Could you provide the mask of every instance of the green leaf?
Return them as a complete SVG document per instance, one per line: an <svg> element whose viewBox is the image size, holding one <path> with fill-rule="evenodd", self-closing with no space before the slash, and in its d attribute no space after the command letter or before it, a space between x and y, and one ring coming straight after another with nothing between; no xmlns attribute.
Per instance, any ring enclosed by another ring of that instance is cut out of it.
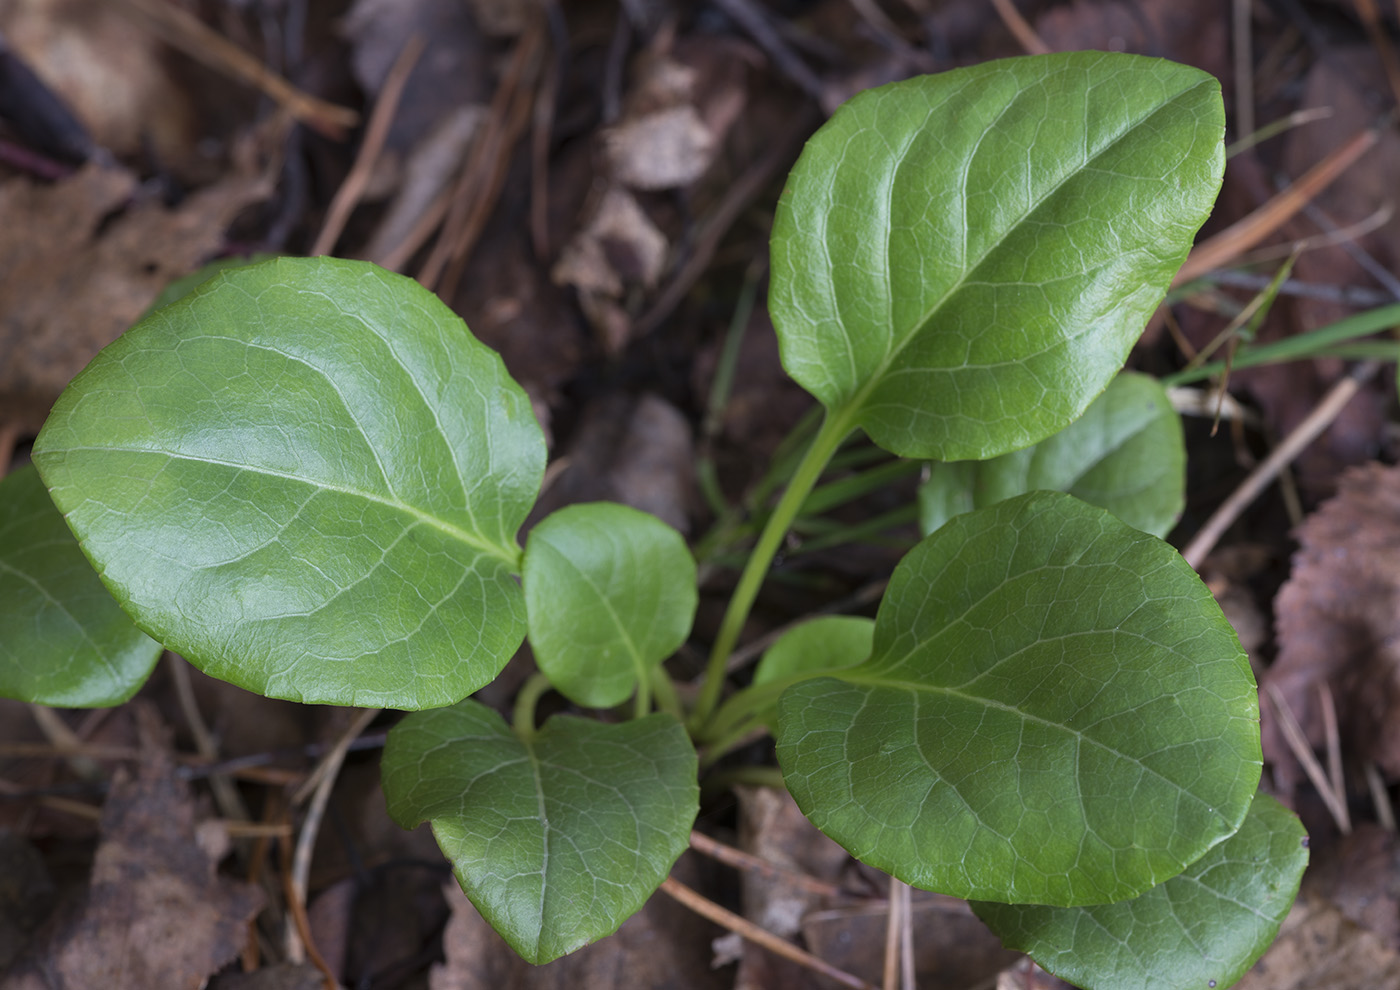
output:
<svg viewBox="0 0 1400 990"><path fill-rule="evenodd" d="M391 731L383 756L382 777L391 816L407 829L427 820L467 895L480 912L522 957L540 965L615 931L656 889L686 846L698 808L696 753L679 721L664 713L614 725L567 716L554 716L529 740L518 739L494 711L468 700L454 707L410 715Z"/></svg>
<svg viewBox="0 0 1400 990"><path fill-rule="evenodd" d="M119 704L129 699L148 678L163 649L139 630L102 585L32 467L24 467L0 480L0 631L0 696L58 707L99 707Z"/></svg>
<svg viewBox="0 0 1400 990"><path fill-rule="evenodd" d="M957 517L912 550L897 567L877 616L871 661L790 687L779 701L778 755L790 790L809 819L858 858L918 886L969 898L1066 906L1121 901L1171 877L1238 829L1257 785L1261 766L1256 688L1246 657L1209 591L1171 547L1066 494L1037 492Z"/></svg>
<svg viewBox="0 0 1400 990"><path fill-rule="evenodd" d="M696 567L683 538L674 528L644 512L610 502L569 506L551 514L532 529L526 547L522 576L531 645L538 665L556 688L579 705L609 707L626 700L654 666L672 654L688 637L697 605Z"/></svg>
<svg viewBox="0 0 1400 990"><path fill-rule="evenodd" d="M752 683L756 686L771 683L798 674L837 669L856 665L870 657L875 623L867 618L855 616L823 616L800 623L785 633L765 651L755 670Z"/></svg>
<svg viewBox="0 0 1400 990"><path fill-rule="evenodd" d="M476 340L450 311L417 283L364 263L325 259L280 259L219 274L193 293L142 321L103 351L61 396L36 444L34 461L109 589L142 626L208 673L269 696L316 703L415 708L453 703L491 680L524 639L524 605L516 578L520 552L514 536L537 495L545 458L543 439L524 392L508 377L498 356Z"/></svg>
<svg viewBox="0 0 1400 990"><path fill-rule="evenodd" d="M1239 979L1272 942L1297 893L1308 858L1305 832L1296 817L1267 794L1259 793L1239 831L1189 866L1186 871L1136 898L1115 904L1070 908L974 902L974 911L1012 950L1028 953L1050 972L1087 990L1223 990Z"/></svg>
<svg viewBox="0 0 1400 990"><path fill-rule="evenodd" d="M807 144L780 202L773 233L771 309L786 370L833 412L895 454L949 461L992 457L1038 442L1073 421L1118 371L1209 213L1223 174L1223 108L1216 79L1194 68L1123 54L1084 52L1004 60L891 84L862 93L840 108Z"/></svg>
<svg viewBox="0 0 1400 990"><path fill-rule="evenodd" d="M231 256L210 261L195 271L170 282L156 298L144 316L183 298L217 274L278 257L278 255L259 252L247 257Z"/></svg>
<svg viewBox="0 0 1400 990"><path fill-rule="evenodd" d="M765 651L754 672L752 686L758 687L806 673L825 672L856 665L870 657L875 623L868 618L852 616L823 616L799 624L786 632ZM776 723L777 707L774 703L764 717L770 726Z"/></svg>
<svg viewBox="0 0 1400 990"><path fill-rule="evenodd" d="M1164 389L1153 377L1124 372L1090 405L1082 417L1038 445L983 462L934 462L919 489L920 527L927 536L954 515L1036 489L1063 491L1108 511L1135 528L1162 537L1174 526L1184 504L1185 454L1180 421Z"/></svg>

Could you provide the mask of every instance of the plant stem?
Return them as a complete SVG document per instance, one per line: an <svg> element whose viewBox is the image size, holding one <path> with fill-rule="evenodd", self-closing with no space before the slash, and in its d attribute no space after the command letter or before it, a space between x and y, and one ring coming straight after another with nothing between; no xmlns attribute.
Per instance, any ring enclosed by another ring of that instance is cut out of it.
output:
<svg viewBox="0 0 1400 990"><path fill-rule="evenodd" d="M746 785L770 787L781 790L786 789L781 769L775 766L761 766L751 765L723 769L706 778L702 786L706 791L721 792L730 788L734 785Z"/></svg>
<svg viewBox="0 0 1400 990"><path fill-rule="evenodd" d="M852 428L850 413L840 410L827 416L795 472L786 490L770 516L751 554L730 600L712 649L703 686L692 717L691 727L696 730L705 725L719 700L723 688L726 660L736 645L770 565L790 527L829 461Z"/></svg>
<svg viewBox="0 0 1400 990"><path fill-rule="evenodd" d="M652 692L658 710L671 714L679 721L684 723L685 719L684 711L673 681L662 666L657 666L652 668L649 679Z"/></svg>
<svg viewBox="0 0 1400 990"><path fill-rule="evenodd" d="M536 735L535 712L539 698L552 687L547 677L541 671L536 671L526 681L518 691L513 711L512 727L517 737L528 743Z"/></svg>

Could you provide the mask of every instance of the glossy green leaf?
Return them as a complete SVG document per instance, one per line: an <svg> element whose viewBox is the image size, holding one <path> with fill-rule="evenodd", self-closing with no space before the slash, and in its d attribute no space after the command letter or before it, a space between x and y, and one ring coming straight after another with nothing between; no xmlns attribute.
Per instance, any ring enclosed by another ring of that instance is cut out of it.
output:
<svg viewBox="0 0 1400 990"><path fill-rule="evenodd" d="M195 271L170 282L156 298L144 316L183 298L217 274L271 259L279 256L269 253L256 253L247 257L231 256L210 261Z"/></svg>
<svg viewBox="0 0 1400 990"><path fill-rule="evenodd" d="M521 554L514 536L537 495L545 447L526 395L507 375L498 356L473 338L458 318L418 284L365 263L324 259L279 259L218 275L182 300L148 317L99 354L61 396L36 444L35 460L58 504L109 588L141 625L208 673L269 696L310 702L412 708L453 703L491 680L524 639L524 605L515 574Z"/></svg>
<svg viewBox="0 0 1400 990"><path fill-rule="evenodd" d="M652 515L616 503L572 505L554 512L531 530L527 543L522 574L531 646L538 664L554 686L577 704L607 708L625 701L654 666L672 654L688 637L697 605L696 565L680 533Z"/></svg>
<svg viewBox="0 0 1400 990"><path fill-rule="evenodd" d="M1135 528L1162 537L1174 526L1184 505L1185 455L1181 423L1164 389L1153 377L1124 372L1091 404L1082 417L1038 445L982 462L934 462L919 489L920 527L927 536L954 515L1036 489L1063 491L1108 511Z"/></svg>
<svg viewBox="0 0 1400 990"><path fill-rule="evenodd" d="M809 142L787 183L774 224L770 305L786 370L825 405L895 454L949 461L993 457L1040 441L1075 419L1118 371L1209 213L1223 174L1223 110L1217 80L1195 68L1124 54L1082 52L997 61L875 88L848 101Z"/></svg>
<svg viewBox="0 0 1400 990"><path fill-rule="evenodd" d="M897 567L876 618L873 657L865 664L789 687L779 702L778 754L789 789L809 819L858 858L918 886L969 898L1069 906L1125 900L1176 874L1238 828L1253 796L1261 766L1256 688L1246 657L1207 588L1171 547L1068 495L1038 491L957 517L912 550Z"/></svg>
<svg viewBox="0 0 1400 990"><path fill-rule="evenodd" d="M24 467L0 480L0 696L58 707L95 707L116 705L130 698L149 676L163 649L138 629L103 586L32 467Z"/></svg>
<svg viewBox="0 0 1400 990"><path fill-rule="evenodd" d="M427 820L465 892L481 913L522 957L539 965L616 930L656 889L686 846L698 808L697 754L678 720L662 713L616 725L565 716L553 716L531 740L521 741L495 712L471 700L454 707L410 715L391 731L383 758L383 784L392 817L407 829Z"/></svg>
<svg viewBox="0 0 1400 990"><path fill-rule="evenodd" d="M1032 955L1045 969L1087 990L1222 990L1238 980L1271 943L1295 899L1308 858L1306 835L1298 819L1270 796L1259 793L1239 831L1189 866L1184 872L1136 898L1115 904L1070 908L973 902L975 913L1012 949Z"/></svg>

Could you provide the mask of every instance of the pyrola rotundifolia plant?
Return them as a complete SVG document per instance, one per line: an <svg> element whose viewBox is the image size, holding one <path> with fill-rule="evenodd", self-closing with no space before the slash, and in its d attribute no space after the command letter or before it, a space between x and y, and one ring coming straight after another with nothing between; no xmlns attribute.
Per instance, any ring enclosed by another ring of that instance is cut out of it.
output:
<svg viewBox="0 0 1400 990"><path fill-rule="evenodd" d="M686 845L698 809L697 745L708 766L759 725L772 728L784 782L808 818L857 857L916 886L964 897L1003 940L1082 987L1227 987L1266 948L1294 897L1307 854L1297 819L1256 790L1261 770L1256 686L1237 639L1194 571L1161 538L1181 506L1181 430L1155 381L1117 373L1212 207L1223 173L1223 112L1217 82L1193 68L1127 55L1080 53L1008 60L891 84L854 97L808 143L776 208L769 303L785 366L825 413L766 516L710 649L709 677L690 706L672 686L665 662L691 635L697 568L681 535L654 517L614 503L570 505L519 539L545 472L546 446L524 391L453 313L416 283L361 262L283 258L223 272L146 318L100 354L59 399L34 448L35 465L0 484L0 692L30 701L69 706L116 704L133 694L165 647L212 675L274 698L410 710L391 732L382 762L390 812L407 828L428 821L470 899L522 957L541 964L612 932L650 897ZM896 457L932 462L922 496L926 535L895 568L875 619L834 616L799 625L773 646L743 690L726 683L725 666L776 553L837 449L857 431ZM491 681L527 638L540 671L522 690L511 721L468 696ZM559 714L537 725L535 702L548 689L606 719Z"/></svg>

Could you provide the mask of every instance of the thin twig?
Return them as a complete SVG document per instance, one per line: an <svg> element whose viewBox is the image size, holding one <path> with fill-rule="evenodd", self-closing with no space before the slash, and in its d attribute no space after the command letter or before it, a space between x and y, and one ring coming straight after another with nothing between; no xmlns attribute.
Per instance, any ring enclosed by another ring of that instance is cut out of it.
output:
<svg viewBox="0 0 1400 990"><path fill-rule="evenodd" d="M889 886L889 910L887 922L883 983L884 990L917 990L914 979L913 954L913 928L909 886L891 875Z"/></svg>
<svg viewBox="0 0 1400 990"><path fill-rule="evenodd" d="M1336 383L1313 411L1253 470L1227 499L1216 509L1182 553L1187 562L1197 569L1229 527L1238 517L1263 491L1286 465L1290 463L1330 425L1366 382L1378 372L1381 362L1367 361L1359 364L1346 376Z"/></svg>
<svg viewBox="0 0 1400 990"><path fill-rule="evenodd" d="M701 916L780 956L855 990L876 990L872 985L847 972L837 968L786 940L713 902L671 877L667 877L660 886L660 890Z"/></svg>
<svg viewBox="0 0 1400 990"><path fill-rule="evenodd" d="M1286 700L1275 684L1270 683L1265 685L1265 691L1276 712L1285 740L1324 802L1343 835L1350 835L1351 827L1344 796L1334 793L1326 774L1313 751Z"/></svg>
<svg viewBox="0 0 1400 990"><path fill-rule="evenodd" d="M314 963L318 957L297 913L304 913L312 854L321 822L337 775L352 742L380 714L380 709L367 709L360 712L293 799L295 804L305 800L309 789L314 788L298 838L287 882L289 906L293 908L295 927L287 931L288 955L296 962L299 951L304 950ZM316 965L330 978L330 973L323 962Z"/></svg>
<svg viewBox="0 0 1400 990"><path fill-rule="evenodd" d="M403 94L406 83L425 47L423 37L416 33L409 37L386 76L361 144L351 168L335 194L317 238L310 252L311 256L327 255L332 253L346 223L369 183Z"/></svg>
<svg viewBox="0 0 1400 990"><path fill-rule="evenodd" d="M1327 762L1328 779L1332 790L1339 798L1341 804L1345 808L1346 787L1343 773L1340 742L1334 698L1326 680L1317 682L1316 688L1322 716Z"/></svg>
<svg viewBox="0 0 1400 990"><path fill-rule="evenodd" d="M226 39L184 8L159 0L121 0L128 9L141 15L145 21L162 39L188 56L227 76L255 87L272 99L295 118L331 138L338 139L359 122L359 114L354 110L336 105L302 91L245 51Z"/></svg>
<svg viewBox="0 0 1400 990"><path fill-rule="evenodd" d="M992 0L993 5L1002 21L1028 55L1037 55L1050 54L1052 50L1015 6L1012 0Z"/></svg>
<svg viewBox="0 0 1400 990"><path fill-rule="evenodd" d="M732 867L761 874L771 879L797 887L819 896L844 898L852 896L838 885L821 880L808 874L778 866L762 858L720 842L697 831L692 831L690 839L691 848L700 853Z"/></svg>
<svg viewBox="0 0 1400 990"><path fill-rule="evenodd" d="M184 659L173 653L167 653L168 667L176 693L178 702L200 757L211 763L218 760L219 754L213 734L203 718L195 697L189 671L189 665ZM248 820L250 815L246 806L230 778L222 774L209 774L209 783L216 801L225 817L232 819Z"/></svg>
<svg viewBox="0 0 1400 990"><path fill-rule="evenodd" d="M495 207L509 169L512 151L530 120L534 89L533 83L545 34L544 21L537 17L521 36L492 101L491 109L483 131L472 145L467 164L447 206L446 217L433 249L418 275L418 280L444 297L450 297L471 250Z"/></svg>
<svg viewBox="0 0 1400 990"><path fill-rule="evenodd" d="M1392 833L1397 831L1395 814L1385 781L1375 763L1368 760L1365 764L1364 771L1378 820L1382 827Z"/></svg>
<svg viewBox="0 0 1400 990"><path fill-rule="evenodd" d="M743 30L769 57L780 74L785 76L819 104L823 104L825 91L821 81L799 56L783 39L768 21L766 15L750 0L714 0L714 5L719 8Z"/></svg>

